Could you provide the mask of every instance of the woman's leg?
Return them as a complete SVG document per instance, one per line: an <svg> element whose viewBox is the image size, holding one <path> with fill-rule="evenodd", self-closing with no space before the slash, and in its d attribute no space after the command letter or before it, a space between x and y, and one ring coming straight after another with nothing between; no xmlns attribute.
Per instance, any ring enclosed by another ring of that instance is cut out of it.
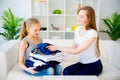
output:
<svg viewBox="0 0 120 80"><path fill-rule="evenodd" d="M88 64L83 68L74 74L77 75L94 75L98 76L102 71L103 67L101 61L99 59L99 61L92 63Z"/></svg>
<svg viewBox="0 0 120 80"><path fill-rule="evenodd" d="M65 68L63 72L63 75L73 75L82 68L84 67L84 64L83 64L79 62L78 63L71 65Z"/></svg>
<svg viewBox="0 0 120 80"><path fill-rule="evenodd" d="M51 67L47 68L49 69L41 70L40 72L33 74L29 72L25 71L24 72L30 75L34 76L38 76L49 75L53 75L54 73L54 69Z"/></svg>
<svg viewBox="0 0 120 80"><path fill-rule="evenodd" d="M61 65L58 64L53 67L54 69L54 75L60 75L62 71L62 69Z"/></svg>

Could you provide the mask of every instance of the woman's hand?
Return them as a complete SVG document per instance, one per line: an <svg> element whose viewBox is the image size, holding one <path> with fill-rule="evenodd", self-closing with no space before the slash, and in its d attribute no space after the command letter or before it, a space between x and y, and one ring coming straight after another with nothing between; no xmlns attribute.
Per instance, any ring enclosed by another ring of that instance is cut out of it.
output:
<svg viewBox="0 0 120 80"><path fill-rule="evenodd" d="M46 47L51 51L53 51L58 50L57 47L58 46L52 45Z"/></svg>
<svg viewBox="0 0 120 80"><path fill-rule="evenodd" d="M33 69L36 67L31 67L27 68L27 71L33 74L38 73L38 72Z"/></svg>

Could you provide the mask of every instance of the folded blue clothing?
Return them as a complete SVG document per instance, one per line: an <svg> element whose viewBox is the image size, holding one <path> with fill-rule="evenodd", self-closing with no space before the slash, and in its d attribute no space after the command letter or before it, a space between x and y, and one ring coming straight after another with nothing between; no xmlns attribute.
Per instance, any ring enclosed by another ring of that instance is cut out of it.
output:
<svg viewBox="0 0 120 80"><path fill-rule="evenodd" d="M35 66L37 67L33 70L38 71L40 71L46 69L50 68L48 67L53 67L61 62L53 61L47 61L49 62L45 62L45 64L40 66ZM35 62L34 62L30 60L26 60L25 62L25 66L29 68L29 67L33 67ZM41 59L40 61L42 61ZM34 57L34 59L35 59L35 58Z"/></svg>
<svg viewBox="0 0 120 80"><path fill-rule="evenodd" d="M53 44L45 43L40 43L37 45L37 49L41 50L39 51L46 55L55 54L59 52L62 52L58 50L52 51L50 51L50 50L46 48L48 46Z"/></svg>

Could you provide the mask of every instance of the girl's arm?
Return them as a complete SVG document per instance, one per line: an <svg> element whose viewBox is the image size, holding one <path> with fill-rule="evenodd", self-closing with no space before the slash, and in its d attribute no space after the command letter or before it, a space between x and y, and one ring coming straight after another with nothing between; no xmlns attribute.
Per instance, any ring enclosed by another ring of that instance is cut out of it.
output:
<svg viewBox="0 0 120 80"><path fill-rule="evenodd" d="M18 62L23 69L26 70L27 67L24 65L24 57L25 51L27 47L28 44L23 40L21 40L19 48L19 58Z"/></svg>
<svg viewBox="0 0 120 80"><path fill-rule="evenodd" d="M48 49L53 50L51 51L58 50L68 53L74 54L78 54L82 51L88 48L97 38L95 37L93 37L86 40L86 42L81 46L79 47L78 48L75 44L74 42L74 47L66 47L54 46L52 45L53 46L48 46Z"/></svg>
<svg viewBox="0 0 120 80"><path fill-rule="evenodd" d="M30 68L27 68L24 64L24 57L25 51L28 45L26 41L22 40L21 40L19 48L19 58L18 62L19 64L23 69L32 73L38 73L32 69L34 69L34 67Z"/></svg>

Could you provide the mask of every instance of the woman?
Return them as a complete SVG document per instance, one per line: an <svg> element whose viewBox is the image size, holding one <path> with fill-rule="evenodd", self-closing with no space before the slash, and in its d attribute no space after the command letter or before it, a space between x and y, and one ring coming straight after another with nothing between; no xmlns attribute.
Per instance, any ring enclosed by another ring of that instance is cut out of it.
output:
<svg viewBox="0 0 120 80"><path fill-rule="evenodd" d="M93 8L89 6L84 6L78 10L78 14L77 18L78 20L78 25L80 25L76 28L74 36L74 41L72 46L70 47L51 46L46 47L51 50L58 50L72 54L78 54L79 58L79 61L76 63L69 66L64 69L63 74L64 75L97 75L97 76L101 73L103 68L102 65L100 58L99 60L100 55L99 46L99 41L98 36L99 38L97 31L95 17L95 13Z"/></svg>

